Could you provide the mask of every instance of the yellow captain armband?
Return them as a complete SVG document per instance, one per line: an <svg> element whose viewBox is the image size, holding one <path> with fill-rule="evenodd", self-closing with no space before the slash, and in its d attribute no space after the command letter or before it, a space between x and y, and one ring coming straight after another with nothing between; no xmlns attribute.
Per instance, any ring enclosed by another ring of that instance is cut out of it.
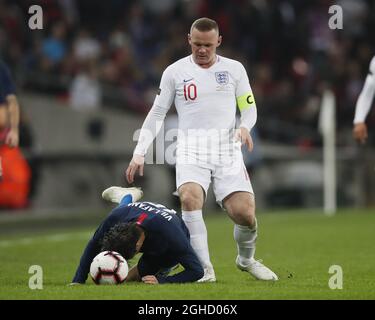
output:
<svg viewBox="0 0 375 320"><path fill-rule="evenodd" d="M255 105L255 101L254 97L252 93L247 93L243 95L236 98L238 107L240 111L242 111L249 108L253 105Z"/></svg>

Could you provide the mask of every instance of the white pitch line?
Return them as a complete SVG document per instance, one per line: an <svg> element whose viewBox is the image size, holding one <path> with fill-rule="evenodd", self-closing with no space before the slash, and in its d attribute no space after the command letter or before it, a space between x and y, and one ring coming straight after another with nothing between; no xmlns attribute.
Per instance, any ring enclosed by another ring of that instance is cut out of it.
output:
<svg viewBox="0 0 375 320"><path fill-rule="evenodd" d="M89 239L92 233L93 232L77 232L73 233L64 233L46 236L28 237L12 240L0 240L0 247L8 247L16 245L30 245L36 242L44 241L53 242L60 242L72 239Z"/></svg>

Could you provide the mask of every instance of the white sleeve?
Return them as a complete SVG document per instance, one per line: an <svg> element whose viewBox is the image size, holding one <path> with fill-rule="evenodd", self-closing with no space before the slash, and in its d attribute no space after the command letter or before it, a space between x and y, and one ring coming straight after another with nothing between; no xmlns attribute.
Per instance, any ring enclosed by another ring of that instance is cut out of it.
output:
<svg viewBox="0 0 375 320"><path fill-rule="evenodd" d="M240 76L239 80L237 84L236 93L236 98L238 107L241 113L241 118L240 127L246 128L250 131L256 123L257 119L257 110L255 100L253 94L246 71L243 65L240 63Z"/></svg>
<svg viewBox="0 0 375 320"><path fill-rule="evenodd" d="M157 96L155 98L153 105L148 114L142 126L139 137L137 145L135 148L134 153L135 154L144 156L147 152L148 149L159 132L161 128L167 113L174 99L175 95L175 91L174 82L170 68L167 68L164 72L161 79L160 85Z"/></svg>
<svg viewBox="0 0 375 320"><path fill-rule="evenodd" d="M255 104L254 106L248 109L243 110L241 113L241 117L240 128L243 127L250 131L254 126L256 124L257 118L257 110Z"/></svg>
<svg viewBox="0 0 375 320"><path fill-rule="evenodd" d="M354 124L361 123L365 122L366 117L370 110L375 91L375 57L371 60L370 66L369 73L366 78L364 86L359 96L356 104L354 121L353 122Z"/></svg>

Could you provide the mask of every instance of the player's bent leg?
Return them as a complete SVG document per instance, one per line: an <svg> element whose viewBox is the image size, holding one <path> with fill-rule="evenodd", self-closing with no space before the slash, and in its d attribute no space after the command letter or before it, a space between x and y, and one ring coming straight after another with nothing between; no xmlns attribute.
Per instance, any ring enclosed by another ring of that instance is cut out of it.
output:
<svg viewBox="0 0 375 320"><path fill-rule="evenodd" d="M223 202L228 214L235 223L234 230L234 238L237 244L238 255L236 259L236 266L242 271L248 272L257 279L262 280L278 280L277 275L260 262L254 259L257 235L257 223L255 215L255 204L254 197L251 193L241 192L235 192L226 197Z"/></svg>
<svg viewBox="0 0 375 320"><path fill-rule="evenodd" d="M182 209L182 210L187 211L189 211L202 210L204 202L204 191L202 187L198 183L192 182L187 182L189 183L185 183L178 188L178 193L180 198Z"/></svg>
<svg viewBox="0 0 375 320"><path fill-rule="evenodd" d="M241 192L234 192L229 195L223 199L223 205L227 212L229 216L234 222L236 224L249 227L250 228L256 228L255 206L255 202L254 195L248 192L244 192L240 191Z"/></svg>
<svg viewBox="0 0 375 320"><path fill-rule="evenodd" d="M102 194L102 198L105 200L119 204L123 198L127 195L131 195L132 199L132 202L135 202L141 199L143 195L143 191L139 188L133 187L129 188L125 188L116 186L112 186L104 190Z"/></svg>
<svg viewBox="0 0 375 320"><path fill-rule="evenodd" d="M215 282L216 278L214 270L210 259L208 245L206 224L205 224L202 213L202 209L204 202L204 189L197 183L189 182L182 185L178 188L182 209L182 218L190 233L190 242L198 257L204 269L204 276L197 282Z"/></svg>

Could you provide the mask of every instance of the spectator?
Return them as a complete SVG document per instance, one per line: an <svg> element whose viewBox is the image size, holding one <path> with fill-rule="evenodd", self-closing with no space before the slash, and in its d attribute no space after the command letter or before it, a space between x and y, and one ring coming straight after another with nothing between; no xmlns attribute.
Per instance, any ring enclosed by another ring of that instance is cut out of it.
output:
<svg viewBox="0 0 375 320"><path fill-rule="evenodd" d="M45 39L42 43L42 68L47 71L59 66L62 62L66 55L67 51L67 47L65 42L66 32L65 25L61 22L57 22L52 28L51 35Z"/></svg>
<svg viewBox="0 0 375 320"><path fill-rule="evenodd" d="M31 173L30 168L19 147L10 148L8 145L0 145L0 156L3 173L0 183L0 208L13 209L18 209L26 207L28 204L28 197L30 190L30 185Z"/></svg>
<svg viewBox="0 0 375 320"><path fill-rule="evenodd" d="M90 63L83 65L82 69L75 77L71 85L70 90L70 104L73 109L81 111L92 110L97 110L102 104L101 100L102 96L101 87L97 77L97 71L95 65Z"/></svg>
<svg viewBox="0 0 375 320"><path fill-rule="evenodd" d="M0 61L0 180L0 208L21 208L27 205L30 182L30 169L19 148L19 122L20 114L18 102L15 92L15 86L6 65Z"/></svg>
<svg viewBox="0 0 375 320"><path fill-rule="evenodd" d="M86 29L81 29L74 43L73 47L74 53L74 57L80 62L90 60L94 60L98 58L101 52L101 49L99 41L91 36L89 32L90 31L84 30Z"/></svg>
<svg viewBox="0 0 375 320"><path fill-rule="evenodd" d="M15 91L15 86L9 71L8 67L0 59L0 136L4 137L3 141L0 142L0 144L3 143L11 147L17 147L19 143L19 123L20 113L19 109L18 100Z"/></svg>

